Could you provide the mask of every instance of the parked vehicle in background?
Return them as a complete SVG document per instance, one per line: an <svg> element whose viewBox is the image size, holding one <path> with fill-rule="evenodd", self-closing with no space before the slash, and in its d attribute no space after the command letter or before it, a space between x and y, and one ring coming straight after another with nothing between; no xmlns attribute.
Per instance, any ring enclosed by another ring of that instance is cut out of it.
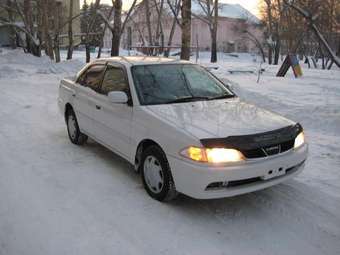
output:
<svg viewBox="0 0 340 255"><path fill-rule="evenodd" d="M69 136L72 143L82 145L90 137L129 161L141 175L144 186L150 196L161 201L174 199L179 192L198 199L229 197L266 188L290 179L302 171L308 150L301 125L276 114L240 100L231 90L213 75L202 67L189 62L165 58L143 57L115 57L95 61L85 66L74 79L65 79L61 81L59 92L58 103L66 122Z"/></svg>

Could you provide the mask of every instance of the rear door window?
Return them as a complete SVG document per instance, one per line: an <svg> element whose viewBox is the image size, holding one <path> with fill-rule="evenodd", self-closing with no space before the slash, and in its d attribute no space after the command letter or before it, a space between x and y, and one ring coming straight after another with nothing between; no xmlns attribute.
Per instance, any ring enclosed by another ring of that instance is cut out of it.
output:
<svg viewBox="0 0 340 255"><path fill-rule="evenodd" d="M99 64L101 65L97 64L89 67L80 78L78 82L83 86L88 87L92 89L97 92L101 91L100 90L101 84L103 78L104 68L105 70L105 65Z"/></svg>

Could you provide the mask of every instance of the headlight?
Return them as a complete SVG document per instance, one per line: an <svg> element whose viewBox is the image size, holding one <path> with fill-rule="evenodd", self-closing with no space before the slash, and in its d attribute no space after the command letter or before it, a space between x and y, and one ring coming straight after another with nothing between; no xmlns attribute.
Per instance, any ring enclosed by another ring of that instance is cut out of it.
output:
<svg viewBox="0 0 340 255"><path fill-rule="evenodd" d="M180 154L192 160L201 162L218 163L236 162L244 160L244 158L243 154L239 151L235 149L219 148L205 148L193 147L189 147L185 149L180 153Z"/></svg>
<svg viewBox="0 0 340 255"><path fill-rule="evenodd" d="M298 148L304 144L305 143L305 139L304 134L302 131L295 139L294 145L294 149Z"/></svg>

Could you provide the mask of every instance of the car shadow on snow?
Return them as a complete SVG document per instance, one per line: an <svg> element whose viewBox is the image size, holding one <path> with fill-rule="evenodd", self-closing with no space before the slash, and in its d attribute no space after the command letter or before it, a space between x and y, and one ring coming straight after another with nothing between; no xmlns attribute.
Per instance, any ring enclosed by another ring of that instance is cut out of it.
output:
<svg viewBox="0 0 340 255"><path fill-rule="evenodd" d="M174 225L173 220L183 222L177 226L201 225L203 221L205 227L215 236L225 235L232 240L236 240L239 234L242 239L245 234L260 239L279 234L286 235L288 230L291 234L289 242L294 242L301 236L317 240L321 235L333 242L333 239L340 235L339 231L329 231L328 226L340 229L340 217L334 214L340 207L334 204L334 200L320 190L298 179L293 179L281 184L259 191L228 198L205 200L194 199L181 194L173 201L165 203L159 203L151 198L144 192L140 175L135 172L132 165L122 158L94 141L90 140L83 148L88 154L97 159L95 164L100 160L101 164L110 174L114 186L120 184L114 191L125 195L123 204L134 209L139 204L138 214L157 215L161 212L167 211L169 217L162 220ZM260 226L263 237L258 237L258 231ZM229 236L231 232L234 236Z"/></svg>
<svg viewBox="0 0 340 255"><path fill-rule="evenodd" d="M293 209L294 207L299 207L300 201L305 201L304 195L309 194L314 194L319 197L318 191L309 186L294 179L281 184L262 190L246 194L233 197L217 199L203 200L195 199L182 194L180 194L174 201L168 202L169 206L179 207L183 210L194 210L198 207L210 208L207 210L217 214L222 212L232 215L247 214L246 211L260 211L273 210L277 211L281 214L288 210ZM142 189L142 182L139 174L137 174L131 164L121 157L93 140L90 139L85 146L86 150L90 151L92 155L112 168L112 172L115 176L118 172L128 179L137 187ZM150 199L147 195L145 191L145 196ZM290 206L293 204L293 208Z"/></svg>
<svg viewBox="0 0 340 255"><path fill-rule="evenodd" d="M88 163L94 164L97 170L102 169L110 171L112 178L116 179L121 176L122 181L132 182L133 185L140 186L141 184L139 175L135 172L133 166L126 160L117 154L93 140L90 137L85 144L79 148L84 151L83 153L86 158Z"/></svg>

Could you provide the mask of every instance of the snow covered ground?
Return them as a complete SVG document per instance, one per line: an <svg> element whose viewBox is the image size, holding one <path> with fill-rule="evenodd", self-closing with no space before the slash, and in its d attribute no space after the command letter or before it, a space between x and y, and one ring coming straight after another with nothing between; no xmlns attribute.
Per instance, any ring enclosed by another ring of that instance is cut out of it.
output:
<svg viewBox="0 0 340 255"><path fill-rule="evenodd" d="M228 74L230 69L257 70L259 63L244 55L239 58L224 56L218 65L219 69L214 71L219 77L230 80L234 89L240 97L300 122L305 128L310 147L310 155L304 171L300 176L286 183L258 192L231 198L215 200L196 200L183 196L172 203L160 203L153 200L144 192L139 176L133 172L130 165L108 150L92 141L81 147L72 145L68 140L64 122L58 111L56 102L58 85L61 78L75 73L83 64L84 52L75 52L76 59L58 64L52 63L46 58L36 58L18 51L3 50L0 56L0 255L101 254L267 254L331 254L340 254L340 70L324 71L304 68L304 76L296 80L291 74L284 78L275 78L277 67L262 66L266 69L258 84L256 74ZM207 62L207 54L201 54L203 64Z"/></svg>

